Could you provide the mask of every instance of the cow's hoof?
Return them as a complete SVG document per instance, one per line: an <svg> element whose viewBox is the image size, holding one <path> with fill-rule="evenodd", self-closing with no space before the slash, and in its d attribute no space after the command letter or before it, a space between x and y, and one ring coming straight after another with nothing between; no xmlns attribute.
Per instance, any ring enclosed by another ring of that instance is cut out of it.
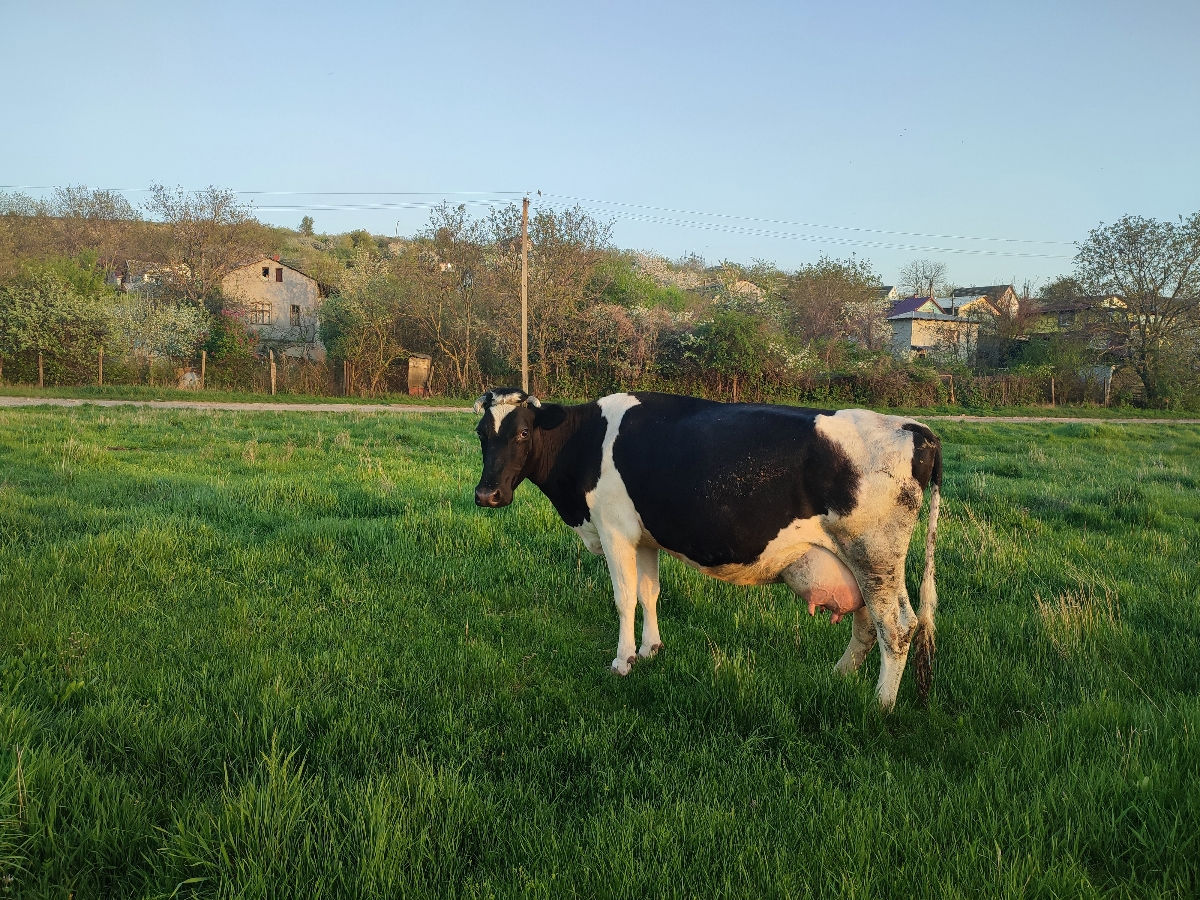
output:
<svg viewBox="0 0 1200 900"><path fill-rule="evenodd" d="M655 656L664 648L664 644L662 642L658 642L647 648L639 649L638 656L644 659L649 659Z"/></svg>
<svg viewBox="0 0 1200 900"><path fill-rule="evenodd" d="M629 673L633 664L637 661L637 656L629 656L626 660L614 659L610 667L610 672L616 675L624 676Z"/></svg>

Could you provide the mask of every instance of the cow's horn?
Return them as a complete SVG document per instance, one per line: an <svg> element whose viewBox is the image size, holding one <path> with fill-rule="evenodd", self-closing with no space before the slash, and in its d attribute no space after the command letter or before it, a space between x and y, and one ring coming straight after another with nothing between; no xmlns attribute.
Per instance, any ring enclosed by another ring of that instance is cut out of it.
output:
<svg viewBox="0 0 1200 900"><path fill-rule="evenodd" d="M541 408L541 403L534 395L529 395L524 402L528 406L534 408Z"/></svg>
<svg viewBox="0 0 1200 900"><path fill-rule="evenodd" d="M489 406L493 396L491 391L488 391L477 398L473 406L473 409L476 414L482 414Z"/></svg>

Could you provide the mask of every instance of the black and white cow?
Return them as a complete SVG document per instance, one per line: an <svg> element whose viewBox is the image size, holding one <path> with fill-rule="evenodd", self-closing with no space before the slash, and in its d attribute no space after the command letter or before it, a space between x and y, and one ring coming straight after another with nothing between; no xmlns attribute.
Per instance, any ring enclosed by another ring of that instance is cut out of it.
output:
<svg viewBox="0 0 1200 900"><path fill-rule="evenodd" d="M638 657L652 657L662 646L656 613L660 549L716 578L738 584L785 582L807 601L811 615L820 607L833 613L833 622L853 611L852 639L835 668L843 673L856 670L878 639L882 657L876 695L884 710L893 708L911 642L916 639L918 691L924 699L930 686L936 602L933 559L941 477L941 441L927 426L913 420L854 409L835 412L779 406L723 403L658 393L620 393L578 406L545 404L515 388L498 388L476 400L484 469L474 497L481 507L509 505L518 484L527 478L538 486L591 552L607 557L619 619L619 639L612 670L624 676ZM919 614L910 605L905 583L905 560L926 488L932 486ZM640 601L643 613L642 642L635 655L634 609Z"/></svg>

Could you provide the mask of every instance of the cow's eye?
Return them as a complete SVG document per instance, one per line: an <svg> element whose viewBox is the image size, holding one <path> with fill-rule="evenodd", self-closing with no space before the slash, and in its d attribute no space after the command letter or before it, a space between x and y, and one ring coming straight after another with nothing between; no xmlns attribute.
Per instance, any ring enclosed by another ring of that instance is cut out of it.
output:
<svg viewBox="0 0 1200 900"><path fill-rule="evenodd" d="M527 439L529 436L529 429L522 429L519 433L519 439Z"/></svg>

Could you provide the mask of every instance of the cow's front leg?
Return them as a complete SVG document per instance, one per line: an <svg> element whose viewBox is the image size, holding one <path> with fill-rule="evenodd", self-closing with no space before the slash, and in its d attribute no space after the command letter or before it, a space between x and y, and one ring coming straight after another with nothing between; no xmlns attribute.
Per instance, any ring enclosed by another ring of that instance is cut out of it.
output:
<svg viewBox="0 0 1200 900"><path fill-rule="evenodd" d="M657 618L657 602L660 592L659 569L659 552L657 548L644 546L637 549L637 596L642 609L642 641L637 655L642 658L649 658L655 655L662 647Z"/></svg>
<svg viewBox="0 0 1200 900"><path fill-rule="evenodd" d="M635 617L638 581L637 551L634 544L619 536L611 536L604 540L604 550L613 586L614 599L619 619L619 637L616 655L611 665L612 671L620 675L626 675L637 658L635 654Z"/></svg>

